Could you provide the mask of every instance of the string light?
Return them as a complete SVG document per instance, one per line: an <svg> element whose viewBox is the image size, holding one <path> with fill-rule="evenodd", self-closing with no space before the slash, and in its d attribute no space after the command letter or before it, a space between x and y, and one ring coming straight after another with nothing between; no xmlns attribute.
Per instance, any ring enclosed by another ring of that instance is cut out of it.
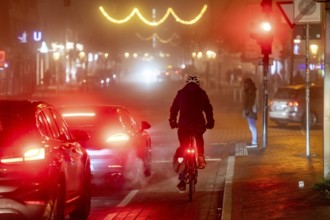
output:
<svg viewBox="0 0 330 220"><path fill-rule="evenodd" d="M118 24L120 24L128 22L135 15L137 15L140 19L142 21L146 24L150 26L158 26L161 24L166 21L170 14L173 16L176 22L186 25L191 25L195 23L201 19L201 18L205 13L207 9L207 5L204 5L201 10L199 14L194 18L190 20L184 20L179 17L174 11L172 8L168 8L166 12L163 17L162 17L157 21L150 21L144 17L141 13L138 8L134 8L130 14L126 17L122 19L116 19L110 16L102 6L99 7L100 12L102 13L105 18L111 22Z"/></svg>
<svg viewBox="0 0 330 220"><path fill-rule="evenodd" d="M141 40L153 40L151 39L155 38L160 42L165 44L168 43L172 43L174 39L175 38L179 38L179 37L176 33L172 34L172 36L170 38L166 39L162 39L157 33L153 33L152 35L148 37L145 37L141 36L138 32L137 35Z"/></svg>

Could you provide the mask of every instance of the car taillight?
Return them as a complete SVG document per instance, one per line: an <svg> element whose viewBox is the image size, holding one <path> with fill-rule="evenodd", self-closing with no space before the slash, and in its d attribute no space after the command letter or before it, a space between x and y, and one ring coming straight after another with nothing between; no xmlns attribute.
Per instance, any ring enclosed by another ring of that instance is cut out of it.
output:
<svg viewBox="0 0 330 220"><path fill-rule="evenodd" d="M43 148L38 148L34 149L31 149L25 152L24 155L24 159L25 161L40 160L45 159L45 149Z"/></svg>
<svg viewBox="0 0 330 220"><path fill-rule="evenodd" d="M296 101L291 101L293 102L288 102L287 105L291 107L295 107L299 106L299 103Z"/></svg>
<svg viewBox="0 0 330 220"><path fill-rule="evenodd" d="M26 161L30 161L41 160L45 159L45 149L43 148L35 148L33 149L29 149L23 153L23 156L5 157L1 158L0 161L2 163L17 163Z"/></svg>
<svg viewBox="0 0 330 220"><path fill-rule="evenodd" d="M125 142L129 140L129 136L127 134L123 133L117 133L119 134L114 134L107 138L106 141L106 142L111 143Z"/></svg>

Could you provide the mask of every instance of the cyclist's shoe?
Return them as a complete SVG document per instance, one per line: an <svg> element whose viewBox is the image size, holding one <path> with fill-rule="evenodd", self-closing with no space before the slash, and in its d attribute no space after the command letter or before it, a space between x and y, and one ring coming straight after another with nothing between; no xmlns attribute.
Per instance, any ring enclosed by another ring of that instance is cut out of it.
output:
<svg viewBox="0 0 330 220"><path fill-rule="evenodd" d="M177 188L181 191L185 191L186 189L186 184L182 179L177 186Z"/></svg>
<svg viewBox="0 0 330 220"><path fill-rule="evenodd" d="M198 169L204 169L206 165L206 163L205 159L203 155L199 155L198 158Z"/></svg>

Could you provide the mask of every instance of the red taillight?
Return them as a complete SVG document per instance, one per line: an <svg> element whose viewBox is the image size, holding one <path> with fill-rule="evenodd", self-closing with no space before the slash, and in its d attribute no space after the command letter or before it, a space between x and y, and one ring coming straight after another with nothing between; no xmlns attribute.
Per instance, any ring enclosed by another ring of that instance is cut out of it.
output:
<svg viewBox="0 0 330 220"><path fill-rule="evenodd" d="M293 102L288 102L287 105L291 107L295 107L299 106L299 103L296 101L291 101Z"/></svg>
<svg viewBox="0 0 330 220"><path fill-rule="evenodd" d="M117 133L119 134L114 134L107 138L106 141L106 142L111 143L125 142L129 140L129 136L127 134L123 133Z"/></svg>
<svg viewBox="0 0 330 220"><path fill-rule="evenodd" d="M33 149L27 150L24 154L24 159L25 161L40 160L45 159L45 149L43 148L35 148L37 149Z"/></svg>
<svg viewBox="0 0 330 220"><path fill-rule="evenodd" d="M43 148L35 148L33 149L29 149L23 153L23 156L11 157L9 158L8 156L7 158L5 157L1 158L0 161L2 163L17 163L26 161L30 161L41 160L45 159L45 149Z"/></svg>

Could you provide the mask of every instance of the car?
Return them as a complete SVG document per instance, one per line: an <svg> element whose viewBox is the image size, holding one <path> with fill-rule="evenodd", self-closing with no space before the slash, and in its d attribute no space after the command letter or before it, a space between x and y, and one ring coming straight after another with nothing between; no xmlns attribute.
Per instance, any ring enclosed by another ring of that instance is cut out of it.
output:
<svg viewBox="0 0 330 220"><path fill-rule="evenodd" d="M44 101L32 100L0 100L0 219L49 219L60 220L69 215L74 219L87 219L89 215L91 204L91 182L90 159L86 151L77 140L85 140L89 137L85 131L77 132L76 138L70 133L66 123L54 106Z"/></svg>
<svg viewBox="0 0 330 220"><path fill-rule="evenodd" d="M176 81L174 82L182 81L184 79L183 70L181 68L175 67L169 67L165 69L158 75L158 80L163 81Z"/></svg>
<svg viewBox="0 0 330 220"><path fill-rule="evenodd" d="M122 106L114 105L77 105L75 106L63 106L59 107L60 112L72 130L78 129L83 130L88 132L90 137L89 141L81 142L89 154L91 159L92 181L92 186L109 186L122 187L124 182L133 182L135 177L147 177L151 175L151 138L149 134L146 130L151 127L149 123L145 121L141 121L141 126L137 124L136 120L128 109Z"/></svg>
<svg viewBox="0 0 330 220"><path fill-rule="evenodd" d="M269 118L276 123L281 126L285 126L289 123L300 123L304 127L306 127L306 88L305 84L300 84L298 85L292 85L280 87L276 92L274 96L270 101L269 110ZM309 125L311 128L322 122L323 118L323 86L314 84L310 84L310 89L309 118Z"/></svg>
<svg viewBox="0 0 330 220"><path fill-rule="evenodd" d="M83 91L87 92L92 91L97 91L101 90L102 86L102 78L98 76L94 75L86 75L88 76L84 77L80 83L80 90Z"/></svg>

